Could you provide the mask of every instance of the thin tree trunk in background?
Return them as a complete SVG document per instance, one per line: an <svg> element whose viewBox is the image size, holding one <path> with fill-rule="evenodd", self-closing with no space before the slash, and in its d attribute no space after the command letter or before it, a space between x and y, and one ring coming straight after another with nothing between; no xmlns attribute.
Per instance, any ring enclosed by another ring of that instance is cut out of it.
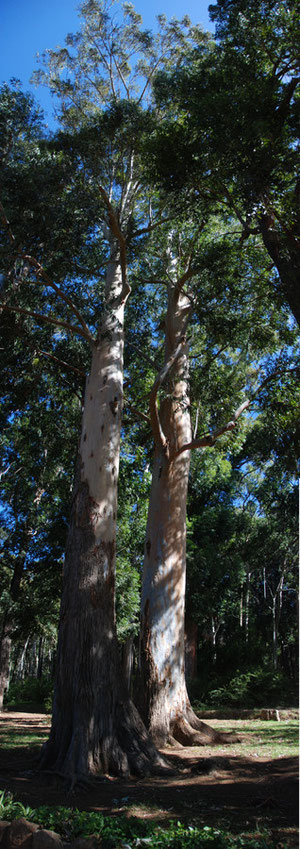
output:
<svg viewBox="0 0 300 849"><path fill-rule="evenodd" d="M17 601L19 595L21 582L25 565L26 554L21 557L17 558L15 564L10 586L10 592L11 602L7 607L4 613L0 646L0 711L3 710L3 706L4 692L8 689L10 674L10 665L12 645L12 637L14 630L13 602ZM26 540L29 538L30 532L25 526L24 535L24 546L26 552Z"/></svg>
<svg viewBox="0 0 300 849"><path fill-rule="evenodd" d="M17 679L18 680L24 680L25 674L25 664L26 654L28 647L29 641L29 637L27 637L27 638L22 649L21 655L16 664L16 669L14 675Z"/></svg>
<svg viewBox="0 0 300 849"><path fill-rule="evenodd" d="M4 691L8 688L10 673L10 664L12 645L12 637L15 625L13 611L13 603L17 601L19 597L22 578L24 573L28 545L33 533L34 521L34 516L31 516L32 522L29 517L22 529L22 545L23 553L16 558L15 562L9 591L11 602L7 606L3 620L0 647L0 712L3 708ZM41 472L40 482L36 490L33 502L34 508L37 508L44 491L41 482L43 477L44 467ZM47 453L45 452L44 456L46 461ZM29 644L27 639L26 647Z"/></svg>
<svg viewBox="0 0 300 849"><path fill-rule="evenodd" d="M3 711L3 704L4 696L9 684L10 668L10 662L12 643L13 622L7 610L4 615L1 638L0 651L0 711Z"/></svg>
<svg viewBox="0 0 300 849"><path fill-rule="evenodd" d="M281 616L283 595L284 574L281 575L275 592L272 596L272 646L273 668L277 671L278 663L278 639L279 625Z"/></svg>
<svg viewBox="0 0 300 849"><path fill-rule="evenodd" d="M132 637L128 637L125 642L122 646L122 668L123 672L124 680L128 693L130 694L131 690L133 667L134 658L133 639Z"/></svg>
<svg viewBox="0 0 300 849"><path fill-rule="evenodd" d="M247 574L246 590L245 603L245 639L247 646L249 642L249 616L250 594L250 590L251 572L248 571Z"/></svg>
<svg viewBox="0 0 300 849"><path fill-rule="evenodd" d="M38 659L38 652L37 643L35 639L34 639L31 645L30 650L29 671L29 676L32 677L37 677Z"/></svg>
<svg viewBox="0 0 300 849"><path fill-rule="evenodd" d="M217 633L217 629L216 629L214 617L212 615L211 620L211 630L212 636L213 656L213 664L215 665L217 661L216 641Z"/></svg>
<svg viewBox="0 0 300 849"><path fill-rule="evenodd" d="M277 625L276 604L277 600L275 594L272 599L272 648L273 666L274 670L277 670Z"/></svg>
<svg viewBox="0 0 300 849"><path fill-rule="evenodd" d="M198 627L196 623L186 618L185 621L185 672L186 678L191 680L197 677L197 649Z"/></svg>
<svg viewBox="0 0 300 849"><path fill-rule="evenodd" d="M267 596L267 591L266 574L266 570L264 566L263 569L263 590L264 600L266 600Z"/></svg>
<svg viewBox="0 0 300 849"><path fill-rule="evenodd" d="M243 628L243 617L244 615L243 604L244 598L243 600L244 590L244 586L242 582L240 592L240 603L239 618L239 622L240 628Z"/></svg>
<svg viewBox="0 0 300 849"><path fill-rule="evenodd" d="M42 676L43 672L43 654L44 642L43 637L40 637L39 641L38 652L38 658L37 673L37 677L39 680Z"/></svg>

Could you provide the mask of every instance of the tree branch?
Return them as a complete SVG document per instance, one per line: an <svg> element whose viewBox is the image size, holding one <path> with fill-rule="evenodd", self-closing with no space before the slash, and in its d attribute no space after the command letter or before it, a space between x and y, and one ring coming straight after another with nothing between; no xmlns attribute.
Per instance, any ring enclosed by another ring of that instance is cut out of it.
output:
<svg viewBox="0 0 300 849"><path fill-rule="evenodd" d="M175 459L186 450L191 450L202 447L212 447L220 436L234 429L238 419L244 410L248 408L251 403L251 399L247 399L235 412L231 420L221 428L211 433L185 444L173 454L171 460Z"/></svg>
<svg viewBox="0 0 300 849"><path fill-rule="evenodd" d="M206 224L205 220L202 220L194 236L187 260L187 266L185 271L177 281L176 288L178 295L182 290L184 285L195 273L192 265L192 261L194 256L195 245L197 240L204 229Z"/></svg>
<svg viewBox="0 0 300 849"><path fill-rule="evenodd" d="M167 216L169 217L162 218L157 221L153 222L155 223L150 223L146 226L135 231L133 231L132 238L137 238L145 234L149 233L153 230L159 226L172 220L172 216Z"/></svg>
<svg viewBox="0 0 300 849"><path fill-rule="evenodd" d="M11 244L15 244L15 237L12 232L9 221L8 220L3 206L0 200L0 216L3 223L6 229L8 234L9 240Z"/></svg>
<svg viewBox="0 0 300 849"><path fill-rule="evenodd" d="M186 341L186 337L182 337L179 343L157 376L150 393L149 404L150 417L154 439L156 444L161 447L168 454L168 444L161 425L158 408L157 399L158 392L162 384L166 378L169 372L179 356Z"/></svg>
<svg viewBox="0 0 300 849"><path fill-rule="evenodd" d="M148 425L151 425L151 421L149 417L144 413L136 408L125 396L124 399L124 403L129 405L130 411L132 411L134 415L140 418L144 421L146 421Z"/></svg>
<svg viewBox="0 0 300 849"><path fill-rule="evenodd" d="M23 257L31 266L37 270L37 277L41 276L43 282L55 291L58 296L70 307L73 313L79 321L88 339L89 339L91 345L94 341L91 333L83 318L70 297L63 292L60 288L49 276L41 264L35 258L30 255L24 254ZM38 279L36 283L40 283Z"/></svg>
<svg viewBox="0 0 300 849"><path fill-rule="evenodd" d="M70 308L79 321L85 333L85 337L92 346L93 342L93 337L80 312L76 307L71 298L62 291L49 276L40 262L30 255L18 250L18 255L25 261L29 263L37 272L37 277L41 277L43 281L36 280L42 286L42 282L52 288L56 293ZM0 201L0 215L2 220L6 227L11 244L15 244L15 237L11 230L4 208Z"/></svg>
<svg viewBox="0 0 300 849"><path fill-rule="evenodd" d="M130 98L130 92L125 80L124 75L123 75L120 67L116 59L114 52L112 52L112 58L115 64L116 69L119 76L124 87L128 101Z"/></svg>
<svg viewBox="0 0 300 849"><path fill-rule="evenodd" d="M142 101L146 91L151 81L152 77L160 63L163 60L164 56L160 56L159 58L153 66L150 72L140 96L138 100L139 105Z"/></svg>
<svg viewBox="0 0 300 849"><path fill-rule="evenodd" d="M251 235L257 235L258 231L256 228L250 226L241 213L238 208L232 196L227 187L221 184L222 191L223 191L231 208L232 208L236 216L240 222L242 226L243 230L243 238L247 237Z"/></svg>
<svg viewBox="0 0 300 849"><path fill-rule="evenodd" d="M273 380L287 373L298 373L300 369L299 365L291 369L281 369L266 377L253 393L251 397L244 401L235 412L231 420L221 428L209 434L204 435L198 439L194 439L189 443L184 444L179 450L174 453L170 459L174 460L182 453L187 450L192 450L196 448L207 447L212 447L220 436L234 429L240 416L253 402L257 396L265 387L269 383Z"/></svg>
<svg viewBox="0 0 300 849"><path fill-rule="evenodd" d="M62 360L49 352L36 348L36 353L41 356L51 359L55 362L64 367L72 371L77 374L81 377L86 378L86 374L85 372L70 364Z"/></svg>
<svg viewBox="0 0 300 849"><path fill-rule="evenodd" d="M90 333L88 337L82 328L68 323L55 318L55 317L46 316L42 314L29 310L19 307L15 307L7 304L3 304L0 309L3 310L8 310L15 313L29 316L35 318L37 322L43 321L51 324L68 330L72 333L80 335L90 343Z"/></svg>
<svg viewBox="0 0 300 849"><path fill-rule="evenodd" d="M288 113L288 108L292 99L297 86L300 81L300 77L293 77L287 85L285 90L283 99L275 111L275 115L280 118L281 124L282 125Z"/></svg>

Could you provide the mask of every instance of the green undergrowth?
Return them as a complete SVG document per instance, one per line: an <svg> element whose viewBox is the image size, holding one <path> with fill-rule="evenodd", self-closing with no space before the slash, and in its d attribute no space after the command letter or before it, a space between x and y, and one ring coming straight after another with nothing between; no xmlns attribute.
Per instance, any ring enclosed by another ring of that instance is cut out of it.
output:
<svg viewBox="0 0 300 849"><path fill-rule="evenodd" d="M50 676L42 676L41 678L29 677L22 681L16 681L11 683L8 691L5 695L4 700L5 707L10 710L23 708L25 710L27 709L51 712L52 704L52 699L53 681Z"/></svg>
<svg viewBox="0 0 300 849"><path fill-rule="evenodd" d="M69 842L80 836L85 837L96 835L101 838L101 849L151 849L276 849L278 843L274 842L270 833L243 834L236 836L221 828L206 826L199 826L193 822L187 824L180 821L172 821L162 827L154 823L127 816L107 817L97 812L83 812L75 808L43 806L33 809L15 800L12 794L0 790L0 820L10 820L22 817L60 834L63 840ZM287 844L280 842L281 849L287 849Z"/></svg>
<svg viewBox="0 0 300 849"><path fill-rule="evenodd" d="M231 670L224 673L215 673L213 677L208 676L189 682L189 694L192 701L199 711L217 707L262 708L266 707L273 708L288 706L288 707L298 707L298 683L288 679L281 670L275 671L268 665L250 669L236 670L233 676Z"/></svg>

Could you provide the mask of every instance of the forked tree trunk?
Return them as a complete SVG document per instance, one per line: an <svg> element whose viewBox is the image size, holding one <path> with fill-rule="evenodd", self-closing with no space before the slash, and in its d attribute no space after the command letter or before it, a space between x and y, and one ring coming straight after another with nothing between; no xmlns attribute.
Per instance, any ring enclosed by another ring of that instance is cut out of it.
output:
<svg viewBox="0 0 300 849"><path fill-rule="evenodd" d="M86 388L79 458L73 497L65 563L60 619L52 725L50 737L42 752L41 765L63 774L74 783L90 774L100 772L125 775L132 771L136 773L150 772L153 766L163 765L123 684L118 655L115 621L115 574L117 495L123 386L123 349L124 305L122 301L122 276L120 264L112 259L108 268L107 287L107 307L92 354L91 369Z"/></svg>
<svg viewBox="0 0 300 849"><path fill-rule="evenodd" d="M161 746L175 740L184 745L201 744L208 741L219 742L221 736L198 719L192 710L186 687L184 661L184 619L186 572L186 508L190 455L189 450L172 459L173 454L184 444L191 442L191 424L189 404L188 369L188 350L185 344L170 373L167 396L162 401L160 411L160 421L166 440L165 447L156 440L146 536L141 606L140 673L139 689L142 699L142 715L156 744ZM165 358L167 362L184 335L190 302L182 292L170 287L166 323Z"/></svg>

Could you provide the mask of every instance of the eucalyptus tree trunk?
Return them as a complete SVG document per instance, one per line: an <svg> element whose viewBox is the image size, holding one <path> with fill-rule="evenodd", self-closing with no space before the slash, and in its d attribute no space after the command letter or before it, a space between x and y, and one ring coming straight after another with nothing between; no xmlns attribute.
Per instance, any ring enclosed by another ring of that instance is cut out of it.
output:
<svg viewBox="0 0 300 849"><path fill-rule="evenodd" d="M117 497L123 388L124 300L121 263L116 252L111 258L108 266L106 286L106 307L93 348L90 374L87 380L78 463L73 495L65 562L59 632L51 735L42 752L41 765L66 776L72 784L90 774L100 772L125 775L130 772L143 773L162 763L135 708L129 699L119 664L115 622L115 576Z"/></svg>
<svg viewBox="0 0 300 849"><path fill-rule="evenodd" d="M180 288L169 286L165 342L165 372L169 365L167 393L161 403L159 414L152 411L152 423L155 440L154 458L145 547L141 605L140 672L139 688L141 712L153 739L158 746L175 740L182 744L203 743L209 739L217 742L220 738L218 734L199 720L192 711L186 687L184 660L184 621L186 570L186 507L190 458L189 450L175 456L181 446L192 442L188 376L188 346L185 340L185 330L190 309L190 301ZM177 349L180 353L173 359Z"/></svg>

